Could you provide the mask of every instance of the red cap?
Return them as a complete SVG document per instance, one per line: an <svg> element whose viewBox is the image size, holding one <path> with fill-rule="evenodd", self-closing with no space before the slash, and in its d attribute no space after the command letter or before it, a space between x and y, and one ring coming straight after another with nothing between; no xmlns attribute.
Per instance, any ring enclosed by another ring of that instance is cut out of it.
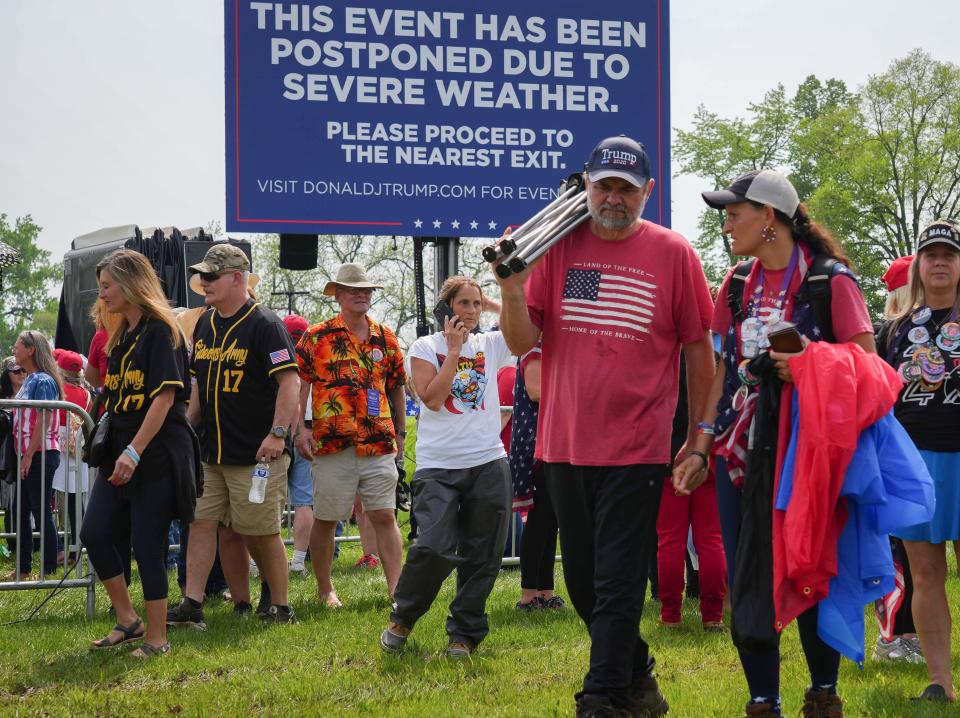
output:
<svg viewBox="0 0 960 718"><path fill-rule="evenodd" d="M892 292L899 288L907 285L909 281L909 268L914 258L914 255L908 255L895 260L882 276L882 280L885 284L888 292Z"/></svg>
<svg viewBox="0 0 960 718"><path fill-rule="evenodd" d="M308 322L304 317L293 314L284 317L283 322L288 332L294 340L298 340L306 330L308 327Z"/></svg>
<svg viewBox="0 0 960 718"><path fill-rule="evenodd" d="M78 353L61 349L56 358L57 364L61 369L68 371L81 371L83 368L83 359Z"/></svg>

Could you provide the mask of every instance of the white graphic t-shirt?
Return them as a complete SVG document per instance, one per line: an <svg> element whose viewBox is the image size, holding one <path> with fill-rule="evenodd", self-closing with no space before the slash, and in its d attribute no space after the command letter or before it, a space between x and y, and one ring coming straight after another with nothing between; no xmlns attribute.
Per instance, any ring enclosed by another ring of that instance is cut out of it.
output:
<svg viewBox="0 0 960 718"><path fill-rule="evenodd" d="M500 403L496 380L498 369L514 361L500 331L493 331L480 334L471 334L462 349L450 391L440 411L433 411L421 401L417 434L416 463L418 468L434 468L457 469L475 467L506 456L500 437ZM447 344L442 331L416 340L408 353L411 358L427 361L439 370L447 354Z"/></svg>

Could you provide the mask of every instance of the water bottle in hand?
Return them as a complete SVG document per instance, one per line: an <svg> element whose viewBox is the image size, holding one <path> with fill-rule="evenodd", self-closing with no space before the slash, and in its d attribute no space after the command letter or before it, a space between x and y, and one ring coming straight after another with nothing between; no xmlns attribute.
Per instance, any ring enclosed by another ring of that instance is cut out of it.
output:
<svg viewBox="0 0 960 718"><path fill-rule="evenodd" d="M263 461L259 461L252 472L251 487L248 497L249 503L262 504L265 500L266 489L270 474L269 464Z"/></svg>

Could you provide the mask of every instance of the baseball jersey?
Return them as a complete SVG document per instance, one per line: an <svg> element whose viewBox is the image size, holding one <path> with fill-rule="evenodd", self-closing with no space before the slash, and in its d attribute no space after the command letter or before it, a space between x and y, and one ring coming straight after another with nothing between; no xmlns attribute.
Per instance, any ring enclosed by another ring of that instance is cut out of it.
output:
<svg viewBox="0 0 960 718"><path fill-rule="evenodd" d="M135 328L127 333L109 354L103 389L105 409L115 416L143 419L157 394L168 386L175 389L175 402L184 402L188 399L186 377L187 355L183 342L178 349L174 349L170 330L164 322L144 316Z"/></svg>
<svg viewBox="0 0 960 718"><path fill-rule="evenodd" d="M297 370L298 366L291 338L280 318L270 310L249 299L233 316L223 317L211 307L198 319L193 336L193 352L190 371L197 383L201 416L199 436L203 461L214 464L252 465L257 462L256 451L272 428L278 391L277 373L286 370Z"/></svg>

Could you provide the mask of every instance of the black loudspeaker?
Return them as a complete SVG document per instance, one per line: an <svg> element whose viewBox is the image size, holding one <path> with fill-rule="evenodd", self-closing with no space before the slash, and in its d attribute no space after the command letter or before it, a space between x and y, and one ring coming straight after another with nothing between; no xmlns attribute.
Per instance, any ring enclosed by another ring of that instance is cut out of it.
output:
<svg viewBox="0 0 960 718"><path fill-rule="evenodd" d="M108 254L117 249L136 246L142 239L141 231L135 224L103 229L75 238L63 258L64 268L64 280L58 312L58 331L55 341L58 347L76 346L83 354L87 351L95 329L89 313L99 293L95 267ZM67 325L71 331L67 332Z"/></svg>
<svg viewBox="0 0 960 718"><path fill-rule="evenodd" d="M214 242L197 239L192 239L183 242L184 263L183 262L184 280L187 286L186 297L186 308L193 308L205 305L203 296L192 291L189 287L190 272L189 267L195 264L202 262L205 255ZM235 246L240 248L251 262L251 272L253 268L251 245L249 241L245 240L228 239L226 241Z"/></svg>
<svg viewBox="0 0 960 718"><path fill-rule="evenodd" d="M318 249L319 237L315 234L304 235L298 234L280 234L279 265L281 269L296 270L306 270L318 268Z"/></svg>

